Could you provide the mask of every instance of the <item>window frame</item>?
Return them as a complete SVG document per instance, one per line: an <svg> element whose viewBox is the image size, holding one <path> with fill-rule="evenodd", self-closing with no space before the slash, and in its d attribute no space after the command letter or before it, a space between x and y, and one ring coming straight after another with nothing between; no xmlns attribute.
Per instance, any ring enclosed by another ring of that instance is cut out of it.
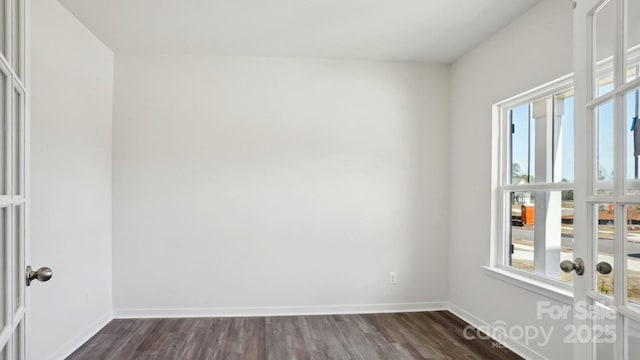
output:
<svg viewBox="0 0 640 360"><path fill-rule="evenodd" d="M560 191L575 190L575 182L551 182L514 185L509 183L511 174L511 160L510 147L511 125L510 111L518 106L560 93L574 87L573 74L571 73L530 90L494 104L492 108L492 166L491 247L490 266L485 268L490 276L536 291L541 289L549 290L556 294L560 294L565 300L572 292L573 284L549 277L540 273L525 271L508 265L510 244L511 210L512 205L508 193L515 191Z"/></svg>

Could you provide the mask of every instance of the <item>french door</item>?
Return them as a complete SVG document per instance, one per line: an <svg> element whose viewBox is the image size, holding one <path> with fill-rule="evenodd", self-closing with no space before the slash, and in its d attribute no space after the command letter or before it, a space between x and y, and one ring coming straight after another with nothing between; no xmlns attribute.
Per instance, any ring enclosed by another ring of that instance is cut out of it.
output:
<svg viewBox="0 0 640 360"><path fill-rule="evenodd" d="M574 46L576 142L576 175L576 195L574 252L577 264L583 260L584 274L574 277L574 333L572 339L574 343L574 359L640 359L640 181L638 160L640 155L640 0L577 0L574 12Z"/></svg>
<svg viewBox="0 0 640 360"><path fill-rule="evenodd" d="M0 0L0 360L25 360L25 240L27 196L25 183L27 130L25 120L26 100L25 73L25 34L26 8L25 0Z"/></svg>

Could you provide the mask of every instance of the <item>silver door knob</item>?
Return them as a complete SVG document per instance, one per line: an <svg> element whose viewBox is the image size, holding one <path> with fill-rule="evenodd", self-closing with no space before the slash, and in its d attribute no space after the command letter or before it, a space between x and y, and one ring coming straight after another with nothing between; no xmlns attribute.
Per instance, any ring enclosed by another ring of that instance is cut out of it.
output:
<svg viewBox="0 0 640 360"><path fill-rule="evenodd" d="M612 267L609 263L605 262L601 262L597 264L596 267L597 272L604 275L608 274L612 272Z"/></svg>
<svg viewBox="0 0 640 360"><path fill-rule="evenodd" d="M27 266L26 282L26 286L30 286L32 280L37 280L43 282L45 282L51 279L53 275L53 273L51 269L47 267L42 267L35 271L34 272L31 266Z"/></svg>
<svg viewBox="0 0 640 360"><path fill-rule="evenodd" d="M584 263L583 259L579 258L575 258L575 262L573 262L569 260L565 260L560 263L560 267L562 271L567 272L567 273L575 270L576 274L579 275L583 275L584 273Z"/></svg>

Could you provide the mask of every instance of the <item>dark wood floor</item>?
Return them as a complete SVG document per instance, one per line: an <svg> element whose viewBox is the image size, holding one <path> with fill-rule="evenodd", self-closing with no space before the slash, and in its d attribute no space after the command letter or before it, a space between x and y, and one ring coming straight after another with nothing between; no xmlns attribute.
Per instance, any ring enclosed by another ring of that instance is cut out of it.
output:
<svg viewBox="0 0 640 360"><path fill-rule="evenodd" d="M468 324L447 311L435 312L355 315L307 316L240 318L156 319L114 320L68 358L73 360L124 359L240 359L244 360L263 359L276 360L299 359L373 360L432 359L521 359L507 349L496 347L491 340L466 340L463 336L463 330Z"/></svg>

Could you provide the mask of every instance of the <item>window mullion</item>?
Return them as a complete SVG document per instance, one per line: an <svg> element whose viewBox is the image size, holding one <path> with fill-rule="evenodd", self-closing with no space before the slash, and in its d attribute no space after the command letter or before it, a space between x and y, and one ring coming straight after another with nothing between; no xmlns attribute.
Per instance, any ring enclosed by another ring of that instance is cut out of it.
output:
<svg viewBox="0 0 640 360"><path fill-rule="evenodd" d="M556 191L538 191L536 195L536 206L534 236L534 266L535 272L554 277L559 277L559 269L561 241L561 193ZM536 179L548 183L553 183L554 152L553 148L554 142L553 113L553 96L532 103L533 113L533 118L536 123L536 143L535 147L536 157Z"/></svg>
<svg viewBox="0 0 640 360"><path fill-rule="evenodd" d="M538 183L519 185L507 185L500 187L504 191L521 191L525 192L546 191L565 191L574 189L574 183L563 182L561 183Z"/></svg>

